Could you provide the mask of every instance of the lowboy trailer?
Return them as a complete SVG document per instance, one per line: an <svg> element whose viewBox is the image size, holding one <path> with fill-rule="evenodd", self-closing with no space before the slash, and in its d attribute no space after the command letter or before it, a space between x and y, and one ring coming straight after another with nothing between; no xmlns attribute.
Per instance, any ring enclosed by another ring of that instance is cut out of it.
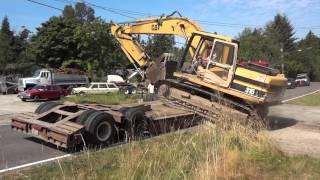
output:
<svg viewBox="0 0 320 180"><path fill-rule="evenodd" d="M81 104L60 104L53 102L47 102L42 104L36 109L34 113L24 113L12 119L11 125L12 129L23 132L27 134L66 149L71 148L83 144L109 144L126 139L149 134L154 135L172 130L172 128L183 128L191 126L199 122L200 117L189 110L158 100L159 101L147 102L138 104L120 105Z"/></svg>

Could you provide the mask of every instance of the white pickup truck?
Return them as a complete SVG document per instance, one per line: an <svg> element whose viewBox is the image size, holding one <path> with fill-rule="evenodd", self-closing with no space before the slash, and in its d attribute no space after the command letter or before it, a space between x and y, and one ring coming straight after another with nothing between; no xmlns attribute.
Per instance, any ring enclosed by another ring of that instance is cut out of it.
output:
<svg viewBox="0 0 320 180"><path fill-rule="evenodd" d="M72 94L78 95L91 94L107 94L120 91L119 90L119 88L114 83L96 82L92 82L91 84L86 87L82 87L74 88L73 87Z"/></svg>

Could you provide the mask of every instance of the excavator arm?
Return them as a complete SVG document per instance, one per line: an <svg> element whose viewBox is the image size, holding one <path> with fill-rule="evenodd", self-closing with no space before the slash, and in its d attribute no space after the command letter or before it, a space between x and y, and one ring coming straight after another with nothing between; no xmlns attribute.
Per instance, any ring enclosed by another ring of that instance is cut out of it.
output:
<svg viewBox="0 0 320 180"><path fill-rule="evenodd" d="M201 27L195 22L183 17L173 17L174 12L172 15L166 16L138 19L132 22L117 24L111 24L111 32L112 34L120 44L121 48L126 55L130 61L137 68L146 68L151 61L150 57L147 55L139 43L139 42L134 39L134 35L142 34L163 35L176 35L184 38L187 40L191 37L193 32L201 31ZM196 47L198 43L194 40L194 47ZM193 54L192 49L189 53Z"/></svg>

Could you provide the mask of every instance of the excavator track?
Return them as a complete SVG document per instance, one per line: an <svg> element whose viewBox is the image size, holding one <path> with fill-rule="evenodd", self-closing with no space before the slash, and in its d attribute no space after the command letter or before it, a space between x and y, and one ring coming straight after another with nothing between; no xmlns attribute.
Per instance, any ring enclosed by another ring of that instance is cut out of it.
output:
<svg viewBox="0 0 320 180"><path fill-rule="evenodd" d="M157 92L159 96L169 103L173 103L175 104L191 110L195 112L199 115L211 121L216 121L222 117L235 117L241 120L245 120L245 121L249 118L257 118L257 114L255 110L250 105L246 104L241 104L230 99L226 98L221 95L214 93L206 91L198 87L193 86L184 82L180 82L174 79L167 79L158 82L156 86L158 90Z"/></svg>

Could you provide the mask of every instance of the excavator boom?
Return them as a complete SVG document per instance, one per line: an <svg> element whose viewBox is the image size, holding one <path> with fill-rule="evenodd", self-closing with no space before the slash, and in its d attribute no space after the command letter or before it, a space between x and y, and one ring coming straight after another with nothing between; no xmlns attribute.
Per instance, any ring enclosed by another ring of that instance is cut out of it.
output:
<svg viewBox="0 0 320 180"><path fill-rule="evenodd" d="M139 67L145 67L151 61L149 57L145 52L138 42L135 40L133 35L143 34L150 35L175 35L180 36L188 40L194 32L201 31L201 27L195 22L183 17L164 16L160 17L140 19L133 22L129 22L120 24L111 24L111 32L119 43L123 51L129 59L131 63ZM194 53L193 51L189 53ZM195 46L198 44L194 44Z"/></svg>

